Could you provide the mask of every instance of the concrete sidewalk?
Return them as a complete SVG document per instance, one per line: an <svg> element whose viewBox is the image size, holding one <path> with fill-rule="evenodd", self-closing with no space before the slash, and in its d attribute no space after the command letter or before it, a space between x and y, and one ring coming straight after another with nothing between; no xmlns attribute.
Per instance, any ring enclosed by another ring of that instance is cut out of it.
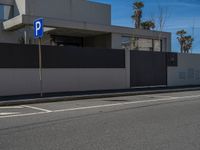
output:
<svg viewBox="0 0 200 150"><path fill-rule="evenodd" d="M38 94L32 95L9 96L5 97L0 97L0 106L22 105L26 104L43 103L50 102L67 101L82 100L87 99L100 98L117 97L122 96L141 95L149 94L164 93L176 92L191 91L200 90L200 86L186 86L182 87L155 87L135 88L130 89L114 90L95 91L79 92L71 92L55 93L51 93L45 94L45 96L41 98Z"/></svg>

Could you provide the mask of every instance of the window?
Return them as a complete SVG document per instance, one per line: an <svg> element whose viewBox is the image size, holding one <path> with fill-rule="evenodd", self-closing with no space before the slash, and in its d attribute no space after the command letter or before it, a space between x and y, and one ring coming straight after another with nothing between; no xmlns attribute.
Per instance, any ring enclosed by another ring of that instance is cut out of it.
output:
<svg viewBox="0 0 200 150"><path fill-rule="evenodd" d="M124 49L135 50L148 51L152 51L161 52L162 50L161 40L154 39L140 38L137 37L133 38L129 36L122 36L122 48Z"/></svg>
<svg viewBox="0 0 200 150"><path fill-rule="evenodd" d="M154 40L154 51L158 51L158 52L162 51L161 48L161 40Z"/></svg>
<svg viewBox="0 0 200 150"><path fill-rule="evenodd" d="M139 38L137 42L138 44L138 48L139 50L148 51L152 51L153 49L153 44L152 39L145 39Z"/></svg>
<svg viewBox="0 0 200 150"><path fill-rule="evenodd" d="M122 48L125 49L129 49L130 51L131 47L131 37L127 36L122 36Z"/></svg>
<svg viewBox="0 0 200 150"><path fill-rule="evenodd" d="M11 18L13 18L13 6L0 4L0 21L3 21L7 20Z"/></svg>

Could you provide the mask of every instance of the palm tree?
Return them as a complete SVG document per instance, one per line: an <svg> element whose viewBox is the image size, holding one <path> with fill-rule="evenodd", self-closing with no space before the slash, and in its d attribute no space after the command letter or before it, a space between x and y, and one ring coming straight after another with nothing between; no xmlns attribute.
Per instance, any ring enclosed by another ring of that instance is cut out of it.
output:
<svg viewBox="0 0 200 150"><path fill-rule="evenodd" d="M180 30L179 32L178 30L176 34L180 37L177 37L178 40L180 45L181 49L180 48L181 53L189 53L189 51L192 47L192 46L194 39L189 35L190 36L186 36L187 32L184 30Z"/></svg>
<svg viewBox="0 0 200 150"><path fill-rule="evenodd" d="M189 53L189 51L192 47L192 46L194 39L190 36L185 36L185 43L183 47L185 53Z"/></svg>
<svg viewBox="0 0 200 150"><path fill-rule="evenodd" d="M143 29L150 30L155 28L155 23L152 21L144 21L146 22L142 22L141 25Z"/></svg>
<svg viewBox="0 0 200 150"><path fill-rule="evenodd" d="M132 18L135 22L135 28L140 28L141 26L142 11L143 6L144 8L144 3L140 1L137 1L133 3L134 15L133 14Z"/></svg>
<svg viewBox="0 0 200 150"><path fill-rule="evenodd" d="M181 50L180 48L181 53L183 53L183 46L185 42L185 37L184 39L185 34L186 34L188 33L184 30L179 30L181 31L177 31L176 34L180 37L177 37L177 38L179 42L180 46Z"/></svg>

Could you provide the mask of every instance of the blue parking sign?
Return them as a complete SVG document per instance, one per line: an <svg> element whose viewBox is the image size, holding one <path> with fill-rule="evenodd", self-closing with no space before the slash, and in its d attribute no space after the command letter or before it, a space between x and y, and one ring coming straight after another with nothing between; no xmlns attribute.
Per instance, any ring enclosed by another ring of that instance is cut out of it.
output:
<svg viewBox="0 0 200 150"><path fill-rule="evenodd" d="M43 20L45 19L41 18L38 18L40 19L36 19L34 22L34 38L42 38L43 36Z"/></svg>

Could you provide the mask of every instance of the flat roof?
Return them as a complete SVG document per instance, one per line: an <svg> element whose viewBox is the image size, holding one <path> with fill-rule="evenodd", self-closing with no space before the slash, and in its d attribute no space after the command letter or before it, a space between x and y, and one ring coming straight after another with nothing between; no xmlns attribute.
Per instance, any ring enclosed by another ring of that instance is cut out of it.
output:
<svg viewBox="0 0 200 150"><path fill-rule="evenodd" d="M47 27L54 28L54 30L68 29L83 30L97 32L112 33L116 33L124 35L131 35L133 34L137 36L138 35L154 36L158 36L163 37L171 36L171 33L169 32L164 32L148 30L138 29L126 27L110 25L91 24L91 23L84 22L78 21L65 20L53 18L44 17L44 26ZM4 30L9 31L20 29L27 25L30 26L32 26L35 19L39 18L38 16L20 15L18 16L17 16L4 22L3 21L3 26Z"/></svg>

